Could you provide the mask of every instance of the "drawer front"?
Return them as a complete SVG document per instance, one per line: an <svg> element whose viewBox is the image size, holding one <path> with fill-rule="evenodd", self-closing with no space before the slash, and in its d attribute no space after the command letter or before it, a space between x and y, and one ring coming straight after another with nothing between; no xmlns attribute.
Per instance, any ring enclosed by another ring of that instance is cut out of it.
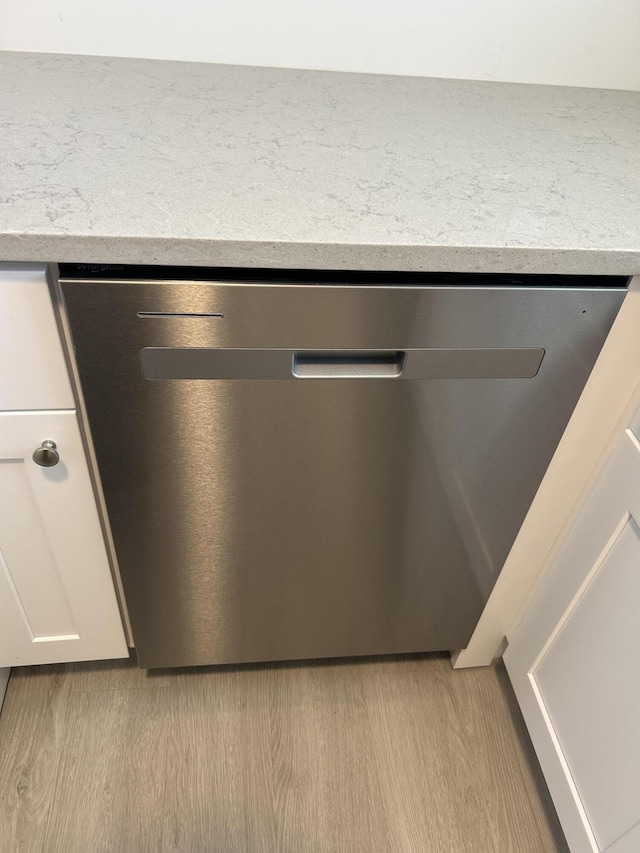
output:
<svg viewBox="0 0 640 853"><path fill-rule="evenodd" d="M53 308L44 264L0 264L0 411L28 410L73 409L75 404Z"/></svg>

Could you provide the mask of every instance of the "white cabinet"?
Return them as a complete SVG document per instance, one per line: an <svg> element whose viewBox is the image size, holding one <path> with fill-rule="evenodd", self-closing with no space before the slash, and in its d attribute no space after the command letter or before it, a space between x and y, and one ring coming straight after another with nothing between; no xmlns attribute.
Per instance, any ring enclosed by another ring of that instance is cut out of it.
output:
<svg viewBox="0 0 640 853"><path fill-rule="evenodd" d="M504 659L571 850L628 853L640 850L640 443L631 428L626 430L606 465L510 643Z"/></svg>
<svg viewBox="0 0 640 853"><path fill-rule="evenodd" d="M0 665L6 666L127 656L127 650L91 483L75 413L69 412L17 412L0 414ZM32 453L46 438L55 440L60 456L59 464L49 468L39 466L32 460Z"/></svg>
<svg viewBox="0 0 640 853"><path fill-rule="evenodd" d="M16 265L0 264L0 411L20 410L73 409L75 404L55 318L44 265Z"/></svg>
<svg viewBox="0 0 640 853"><path fill-rule="evenodd" d="M43 265L0 266L0 410L0 479L0 667L128 656L128 652L97 507L74 404L74 400ZM33 460L32 453L47 440L55 441L60 461L52 467L42 467Z"/></svg>

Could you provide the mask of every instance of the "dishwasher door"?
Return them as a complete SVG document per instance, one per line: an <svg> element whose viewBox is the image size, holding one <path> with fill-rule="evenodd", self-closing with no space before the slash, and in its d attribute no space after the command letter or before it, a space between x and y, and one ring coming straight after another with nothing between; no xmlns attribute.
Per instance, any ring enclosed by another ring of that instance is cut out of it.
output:
<svg viewBox="0 0 640 853"><path fill-rule="evenodd" d="M623 298L625 289L326 285L228 282L102 281L62 281L91 430L140 664L155 667L452 649L465 647Z"/></svg>

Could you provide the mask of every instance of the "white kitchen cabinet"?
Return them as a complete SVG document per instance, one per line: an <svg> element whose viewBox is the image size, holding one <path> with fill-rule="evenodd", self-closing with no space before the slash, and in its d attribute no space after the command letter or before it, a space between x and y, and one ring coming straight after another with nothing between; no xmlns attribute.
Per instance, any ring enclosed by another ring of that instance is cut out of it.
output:
<svg viewBox="0 0 640 853"><path fill-rule="evenodd" d="M79 426L71 384L50 293L45 264L0 264L0 667L128 656L128 651L88 465ZM47 439L56 442L59 462L52 467L40 467L31 456ZM7 674L3 669L0 673L0 698Z"/></svg>
<svg viewBox="0 0 640 853"><path fill-rule="evenodd" d="M0 665L5 666L120 657L127 657L127 649L76 415L73 411L59 412L16 412L0 414ZM32 453L46 439L55 440L61 461L53 467L41 467L32 460Z"/></svg>
<svg viewBox="0 0 640 853"><path fill-rule="evenodd" d="M571 850L628 853L640 850L640 444L631 428L625 430L511 640L504 659ZM637 415L631 426L640 422Z"/></svg>
<svg viewBox="0 0 640 853"><path fill-rule="evenodd" d="M20 410L75 409L75 404L70 381L54 313L46 272L46 265L26 264L14 265L0 264L0 411Z"/></svg>

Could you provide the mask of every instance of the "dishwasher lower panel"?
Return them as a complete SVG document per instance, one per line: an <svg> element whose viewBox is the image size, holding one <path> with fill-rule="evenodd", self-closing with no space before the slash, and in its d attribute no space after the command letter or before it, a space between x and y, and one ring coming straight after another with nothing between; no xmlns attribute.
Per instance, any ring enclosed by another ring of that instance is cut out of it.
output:
<svg viewBox="0 0 640 853"><path fill-rule="evenodd" d="M78 365L140 665L176 666L452 649L465 647L625 293L623 289L538 288L338 287L286 284L62 281Z"/></svg>

